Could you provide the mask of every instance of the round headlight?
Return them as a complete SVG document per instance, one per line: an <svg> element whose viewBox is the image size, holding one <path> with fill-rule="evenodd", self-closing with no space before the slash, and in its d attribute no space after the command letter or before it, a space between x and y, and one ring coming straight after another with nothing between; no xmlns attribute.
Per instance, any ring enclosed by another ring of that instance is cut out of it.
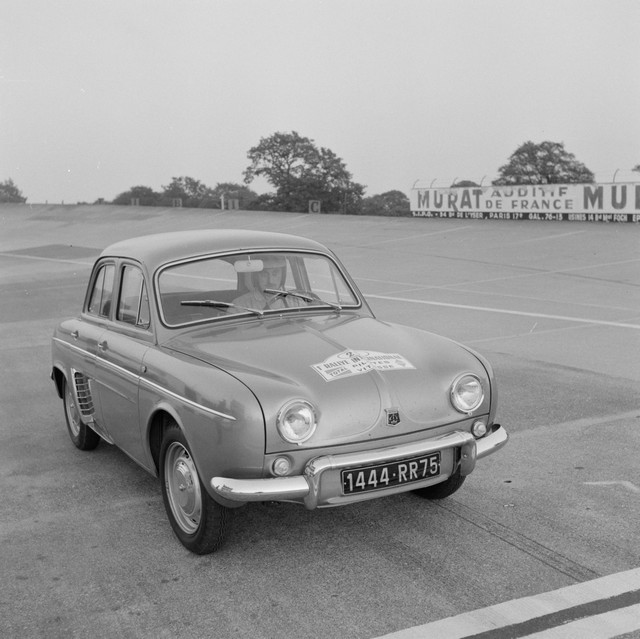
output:
<svg viewBox="0 0 640 639"><path fill-rule="evenodd" d="M314 408L309 402L302 400L294 400L284 405L279 412L277 418L277 427L280 434L285 440L291 443L300 444L309 439L313 434L316 428L316 417Z"/></svg>
<svg viewBox="0 0 640 639"><path fill-rule="evenodd" d="M478 377L472 374L465 374L460 376L453 382L450 395L452 404L455 409L463 413L471 413L479 407L484 398L484 393L481 381Z"/></svg>

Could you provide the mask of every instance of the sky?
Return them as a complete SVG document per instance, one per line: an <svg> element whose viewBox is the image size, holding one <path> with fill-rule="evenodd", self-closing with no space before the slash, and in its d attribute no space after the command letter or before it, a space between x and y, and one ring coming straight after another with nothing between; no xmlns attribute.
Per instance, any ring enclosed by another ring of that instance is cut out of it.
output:
<svg viewBox="0 0 640 639"><path fill-rule="evenodd" d="M355 182L365 185L367 197L394 189L409 193L413 186L448 186L456 179L488 184L523 142L559 141L602 182L640 179L631 169L640 163L640 0L3 0L0 21L0 182L11 179L30 203L71 203L110 200L133 186L143 185L159 191L175 177L190 176L213 188L220 182L242 182L249 149L276 132L295 131L340 156ZM260 193L274 190L268 183L256 181L249 186Z"/></svg>

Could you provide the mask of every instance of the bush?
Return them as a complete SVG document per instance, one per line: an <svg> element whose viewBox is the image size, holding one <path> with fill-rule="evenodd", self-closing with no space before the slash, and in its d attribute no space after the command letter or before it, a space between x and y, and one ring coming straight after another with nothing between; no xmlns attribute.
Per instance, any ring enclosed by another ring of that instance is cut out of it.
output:
<svg viewBox="0 0 640 639"><path fill-rule="evenodd" d="M0 203L26 203L27 198L23 196L21 192L10 178L4 182L0 182Z"/></svg>

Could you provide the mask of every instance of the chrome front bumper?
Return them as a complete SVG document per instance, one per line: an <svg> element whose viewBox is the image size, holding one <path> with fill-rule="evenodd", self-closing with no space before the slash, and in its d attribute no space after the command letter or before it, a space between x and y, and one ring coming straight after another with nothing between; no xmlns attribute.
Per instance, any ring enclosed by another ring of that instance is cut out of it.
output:
<svg viewBox="0 0 640 639"><path fill-rule="evenodd" d="M345 496L334 490L322 495L322 478L328 471L339 471L345 468L355 468L411 458L449 449L460 449L460 473L466 476L473 471L476 461L502 448L508 440L507 432L499 425L494 425L492 432L477 441L469 432L457 431L434 439L354 453L319 456L310 461L306 466L302 475L286 477L247 479L238 479L222 477L213 477L210 482L213 490L222 499L234 502L286 501L304 504L309 509L325 506L332 506L402 492L439 482L432 479L410 483L379 491Z"/></svg>

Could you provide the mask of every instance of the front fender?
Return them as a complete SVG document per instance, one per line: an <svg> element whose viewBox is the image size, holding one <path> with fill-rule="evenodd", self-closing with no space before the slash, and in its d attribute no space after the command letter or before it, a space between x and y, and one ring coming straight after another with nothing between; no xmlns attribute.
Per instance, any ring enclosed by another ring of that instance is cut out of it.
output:
<svg viewBox="0 0 640 639"><path fill-rule="evenodd" d="M171 417L183 431L203 484L212 497L220 501L211 488L210 481L213 476L255 477L261 475L264 463L265 445L265 425L262 408L255 396L243 383L224 371L196 359L159 349L150 349L144 359L144 372L141 376L139 395L140 422L144 429L143 435L149 459L154 458L154 448L159 449L157 441L158 414L162 413Z"/></svg>

